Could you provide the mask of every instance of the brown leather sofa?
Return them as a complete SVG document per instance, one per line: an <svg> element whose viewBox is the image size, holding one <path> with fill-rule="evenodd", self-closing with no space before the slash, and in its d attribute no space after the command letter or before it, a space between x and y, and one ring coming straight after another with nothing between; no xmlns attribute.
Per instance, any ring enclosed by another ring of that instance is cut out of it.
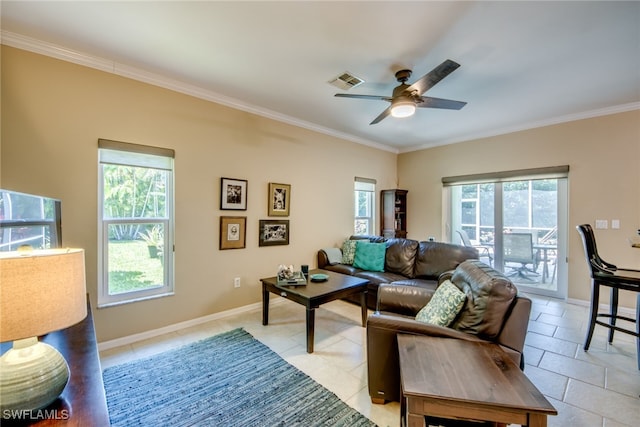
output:
<svg viewBox="0 0 640 427"><path fill-rule="evenodd" d="M362 270L346 264L330 264L328 257L324 250L318 250L317 261L318 268L358 277L369 280L367 299L368 308L372 310L376 309L378 286L383 283L403 284L407 286L424 288L432 294L435 290L442 274L450 274L462 262L468 259L478 259L478 253L476 249L458 245L439 242L418 241L404 238L394 238L388 239L378 236L350 236L351 240L366 239L375 243L385 242L386 248L384 272L377 272ZM351 301L360 304L357 294Z"/></svg>
<svg viewBox="0 0 640 427"><path fill-rule="evenodd" d="M378 287L378 307L375 313L369 316L367 324L367 341L368 385L371 398L374 403L383 403L387 401L400 401L400 387L397 339L398 333L435 336L475 341L487 341L500 345L520 368L524 368L523 350L531 307L531 300L518 292L512 282L499 272L477 260L470 260L460 263L449 279L468 296L463 308L449 327L443 327L420 322L414 319L418 311L427 304L434 293L424 288L399 284L383 284Z"/></svg>

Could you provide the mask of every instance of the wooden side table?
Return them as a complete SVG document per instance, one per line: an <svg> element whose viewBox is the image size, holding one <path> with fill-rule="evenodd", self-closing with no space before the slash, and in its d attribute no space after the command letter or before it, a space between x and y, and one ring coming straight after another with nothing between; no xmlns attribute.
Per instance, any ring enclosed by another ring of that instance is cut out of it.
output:
<svg viewBox="0 0 640 427"><path fill-rule="evenodd" d="M499 346L491 343L477 342L446 338L398 334L398 341L401 381L401 426L418 427L426 426L425 416L483 421L501 424L518 424L531 427L546 427L548 415L558 415L556 410Z"/></svg>
<svg viewBox="0 0 640 427"><path fill-rule="evenodd" d="M105 427L110 425L103 381L91 309L89 302L87 302L87 317L77 324L69 328L51 333L41 338L42 341L56 348L64 357L69 365L70 373L69 381L63 392L52 404L40 411L35 411L24 419L2 419L0 423L3 427L7 426L64 426ZM2 353L10 348L12 343L2 343Z"/></svg>

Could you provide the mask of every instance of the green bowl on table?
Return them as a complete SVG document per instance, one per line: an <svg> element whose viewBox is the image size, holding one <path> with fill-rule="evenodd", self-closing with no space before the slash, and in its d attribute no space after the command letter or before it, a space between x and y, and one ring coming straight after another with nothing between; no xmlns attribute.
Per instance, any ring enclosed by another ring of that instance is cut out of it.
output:
<svg viewBox="0 0 640 427"><path fill-rule="evenodd" d="M311 274L310 276L310 280L313 282L322 282L328 280L329 276L326 274L319 273L317 274Z"/></svg>

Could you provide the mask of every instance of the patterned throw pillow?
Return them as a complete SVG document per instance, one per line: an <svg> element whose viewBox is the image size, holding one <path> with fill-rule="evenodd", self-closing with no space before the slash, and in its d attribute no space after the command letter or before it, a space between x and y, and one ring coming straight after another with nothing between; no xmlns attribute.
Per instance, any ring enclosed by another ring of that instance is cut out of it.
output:
<svg viewBox="0 0 640 427"><path fill-rule="evenodd" d="M415 319L422 322L446 327L450 325L462 308L466 299L466 295L456 286L451 281L446 280L437 288L434 294L426 306L419 311Z"/></svg>
<svg viewBox="0 0 640 427"><path fill-rule="evenodd" d="M342 264L352 265L354 261L356 249L356 245L357 241L348 239L344 241L342 248Z"/></svg>
<svg viewBox="0 0 640 427"><path fill-rule="evenodd" d="M364 240L357 241L355 256L353 266L360 269L368 271L383 272L385 263L386 245L385 243L374 243Z"/></svg>

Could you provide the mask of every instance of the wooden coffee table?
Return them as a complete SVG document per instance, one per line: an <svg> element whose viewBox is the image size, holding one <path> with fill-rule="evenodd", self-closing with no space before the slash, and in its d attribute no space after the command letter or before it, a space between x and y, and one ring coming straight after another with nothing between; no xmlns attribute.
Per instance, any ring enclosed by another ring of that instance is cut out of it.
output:
<svg viewBox="0 0 640 427"><path fill-rule="evenodd" d="M547 415L558 415L556 410L501 348L495 344L437 337L398 334L398 341L401 381L401 426L417 427L426 425L425 416L453 419L487 421L500 424L518 424L531 427L543 427L547 425Z"/></svg>
<svg viewBox="0 0 640 427"><path fill-rule="evenodd" d="M366 327L367 313L366 297L368 280L329 271L316 269L309 272L309 274L326 274L330 277L325 282L313 282L309 281L307 285L298 286L278 285L276 277L261 279L263 300L263 325L267 325L269 316L269 292L273 293L302 305L306 307L306 326L307 352L312 354L314 345L315 309L321 305L334 300L341 299L353 294L360 293L362 318L362 326Z"/></svg>

